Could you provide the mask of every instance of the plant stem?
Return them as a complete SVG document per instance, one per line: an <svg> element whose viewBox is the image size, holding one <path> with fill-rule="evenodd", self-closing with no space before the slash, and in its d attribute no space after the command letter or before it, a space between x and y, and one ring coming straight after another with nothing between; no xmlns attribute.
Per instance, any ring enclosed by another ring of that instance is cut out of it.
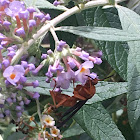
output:
<svg viewBox="0 0 140 140"><path fill-rule="evenodd" d="M55 43L55 51L56 49L56 48L59 42L59 40L57 36L53 26L50 28L50 31L54 39Z"/></svg>
<svg viewBox="0 0 140 140"><path fill-rule="evenodd" d="M42 129L43 131L43 125L41 113L39 100L37 98L36 102L37 106L37 111L40 121ZM44 140L45 140L45 136L43 132L43 134Z"/></svg>
<svg viewBox="0 0 140 140"><path fill-rule="evenodd" d="M84 8L80 9L76 6L66 11L50 21L50 22L43 26L37 33L33 35L33 38L29 40L27 46L23 46L22 44L22 46L17 52L15 56L13 58L11 64L12 65L16 63L18 63L19 59L34 43L36 40L40 38L40 36L41 36L47 32L52 26L56 26L56 25L72 15L76 14L77 13L81 12L81 10L83 10L99 6L103 6L108 4L108 0L95 0L93 1L87 2L84 6ZM118 3L124 1L126 0L116 0L114 1ZM79 4L79 7L81 7L81 4Z"/></svg>

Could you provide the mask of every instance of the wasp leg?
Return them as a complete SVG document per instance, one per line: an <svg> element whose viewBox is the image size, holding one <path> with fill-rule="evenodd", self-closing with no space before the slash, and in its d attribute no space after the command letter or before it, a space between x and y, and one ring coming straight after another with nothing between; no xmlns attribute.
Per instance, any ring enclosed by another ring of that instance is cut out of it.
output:
<svg viewBox="0 0 140 140"><path fill-rule="evenodd" d="M55 95L53 91L50 91L50 93L52 97L54 104L54 106L56 106Z"/></svg>
<svg viewBox="0 0 140 140"><path fill-rule="evenodd" d="M55 107L57 108L61 106L63 103L67 101L67 98L64 99L58 103Z"/></svg>

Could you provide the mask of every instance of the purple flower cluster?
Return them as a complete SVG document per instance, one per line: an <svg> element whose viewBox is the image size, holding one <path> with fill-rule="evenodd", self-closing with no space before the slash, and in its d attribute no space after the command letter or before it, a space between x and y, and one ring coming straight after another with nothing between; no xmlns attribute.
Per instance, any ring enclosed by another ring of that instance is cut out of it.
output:
<svg viewBox="0 0 140 140"><path fill-rule="evenodd" d="M21 61L21 64L19 64L12 66L11 63L13 58L21 45L22 42L23 44L23 38L25 42L26 41L31 38L32 35L43 25L46 20L50 20L51 18L49 14L44 14L35 10L35 8L31 7L26 8L25 4L21 1L13 0L0 0L0 54L0 76L1 74L0 81L0 118L10 117L14 115L18 118L21 116L24 110L24 105L28 105L30 103L31 99L38 99L40 95L39 94L38 92L29 92L24 89L24 88L28 86L33 86L31 87L35 88L39 86L39 82L36 80L32 82L28 82L27 77L28 74L31 73L36 75L43 65L41 65L36 68L34 64L30 63L29 65L27 61ZM45 55L41 58L46 59L47 55Z"/></svg>
<svg viewBox="0 0 140 140"><path fill-rule="evenodd" d="M23 112L24 112L24 105L28 105L31 101L30 99L34 99L38 99L40 95L39 94L38 92L32 93L34 92L29 92L24 89L24 87L31 86L35 88L39 86L39 84L38 80L36 80L32 82L28 82L26 76L29 72L31 72L35 70L35 68L34 64L30 63L29 65L26 61L22 61L20 65L19 64L17 65L11 66L10 63L9 59L5 58L2 57L3 61L1 60L2 63L0 63L1 67L1 75L3 72L3 77L0 78L1 87L0 88L0 93L1 91L0 98L0 119L7 117L11 117L11 115L16 114L14 115L18 118L17 119L21 117ZM11 49L9 46L9 50L13 50L11 46ZM29 97L31 98L29 99L28 99Z"/></svg>
<svg viewBox="0 0 140 140"><path fill-rule="evenodd" d="M32 101L30 100L25 97L20 96L18 93L11 93L4 101L3 99L3 104L1 101L0 104L1 111L0 114L0 119L3 119L5 117L11 117L12 114L15 114L17 118L17 119L21 117L23 112L24 112L24 105L27 105ZM13 111L14 109L14 113Z"/></svg>
<svg viewBox="0 0 140 140"><path fill-rule="evenodd" d="M30 37L44 24L46 20L50 20L51 18L49 14L46 14L46 15L40 12L38 14L37 11L36 12L35 8L31 7L26 8L24 3L20 1L12 0L4 0L0 1L0 32L1 30L0 38L0 42L5 44L5 46L7 46L12 43L16 41L18 41L16 42L22 41L14 36L17 36L24 39L24 40L29 38L27 37ZM10 21L14 21L13 23ZM4 35L2 34L3 32L4 34ZM16 21L16 25L15 23Z"/></svg>
<svg viewBox="0 0 140 140"><path fill-rule="evenodd" d="M96 64L98 65L102 63L101 56L102 55L100 51L97 53L101 54L99 55L90 56L89 53L86 52L77 47L76 49L70 48L66 42L61 40L58 44L58 45L55 52L50 51L50 50L45 54L42 55L42 58L46 58L51 64L48 69L47 73L46 74L47 77L46 82L50 83L51 87L55 87L60 89L60 88L64 89L68 89L70 85L71 82L76 82L78 81L82 83L84 85L88 77L86 76L88 75L94 79L97 78L97 74L93 72L91 74L90 72L90 68L91 70L94 66L94 64ZM55 77L56 75L56 78L52 78ZM81 63L82 62L84 63Z"/></svg>
<svg viewBox="0 0 140 140"><path fill-rule="evenodd" d="M97 74L89 71L94 67L95 64L100 65L102 62L101 58L102 54L99 50L98 54L91 55L80 48L70 48L68 44L63 40L56 42L56 48L54 52L48 49L47 53L42 54L41 59L44 59L40 65L36 67L33 63L28 63L27 61L23 61L19 64L12 66L12 60L18 50L23 42L23 39L26 43L38 29L43 25L46 20L50 20L51 18L49 14L44 15L42 12L37 13L33 7L26 8L22 1L10 0L0 0L0 32L1 30L0 37L0 76L1 74L0 81L0 119L4 119L6 117L13 118L11 117L16 116L17 121L21 117L23 113L25 108L24 106L29 104L31 101L31 99L38 99L40 96L38 92L30 92L24 89L26 88L24 87L31 86L34 88L38 87L40 83L36 80L30 83L27 79L27 75L30 74L37 75L40 70L46 65L44 64L49 64L48 69L46 73L46 82L50 83L51 87L55 88L55 90L60 91L63 89L69 89L70 83L79 82L85 84L88 78L87 75L88 75L94 79L97 78ZM51 135L49 136L57 137L60 135L59 130L54 127L51 131ZM54 123L51 117L45 116L44 122L49 124L47 120ZM54 5L58 5L60 3L57 1L55 1Z"/></svg>

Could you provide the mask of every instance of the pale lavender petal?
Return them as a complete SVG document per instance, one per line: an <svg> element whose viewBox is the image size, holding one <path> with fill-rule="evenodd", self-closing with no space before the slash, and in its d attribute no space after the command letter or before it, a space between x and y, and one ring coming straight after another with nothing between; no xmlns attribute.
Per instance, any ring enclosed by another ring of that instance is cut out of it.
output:
<svg viewBox="0 0 140 140"><path fill-rule="evenodd" d="M96 56L94 63L99 65L100 64L102 63L102 59L97 57Z"/></svg>
<svg viewBox="0 0 140 140"><path fill-rule="evenodd" d="M23 66L21 65L15 65L14 67L14 71L12 72L17 73L21 76L23 76L25 72L25 70Z"/></svg>
<svg viewBox="0 0 140 140"><path fill-rule="evenodd" d="M55 81L53 80L51 80L50 85L50 87L54 88L55 84Z"/></svg>
<svg viewBox="0 0 140 140"><path fill-rule="evenodd" d="M71 68L73 69L76 65L74 62L75 61L69 61L68 63Z"/></svg>
<svg viewBox="0 0 140 140"><path fill-rule="evenodd" d="M70 70L67 72L66 73L66 79L71 79L69 80L74 79L75 79L75 75L74 71Z"/></svg>
<svg viewBox="0 0 140 140"><path fill-rule="evenodd" d="M70 85L70 81L65 79L61 82L61 88L66 89L68 89Z"/></svg>
<svg viewBox="0 0 140 140"><path fill-rule="evenodd" d="M38 92L35 92L33 96L34 99L38 99L40 96Z"/></svg>
<svg viewBox="0 0 140 140"><path fill-rule="evenodd" d="M63 69L65 68L60 65L58 65L57 70L61 72L61 71L65 70Z"/></svg>
<svg viewBox="0 0 140 140"><path fill-rule="evenodd" d="M14 69L14 67L12 66L10 66L6 68L3 73L3 76L6 78L10 76Z"/></svg>
<svg viewBox="0 0 140 140"><path fill-rule="evenodd" d="M14 85L15 87L16 84L14 80L9 77L7 77L7 81L11 83L10 84Z"/></svg>
<svg viewBox="0 0 140 140"><path fill-rule="evenodd" d="M83 63L82 66L83 67L86 69L93 68L93 66L94 66L92 61L87 61Z"/></svg>
<svg viewBox="0 0 140 140"><path fill-rule="evenodd" d="M52 66L51 65L50 70L52 73L56 73L57 72L57 68Z"/></svg>
<svg viewBox="0 0 140 140"><path fill-rule="evenodd" d="M97 78L97 74L93 72L89 75L92 79L93 79Z"/></svg>

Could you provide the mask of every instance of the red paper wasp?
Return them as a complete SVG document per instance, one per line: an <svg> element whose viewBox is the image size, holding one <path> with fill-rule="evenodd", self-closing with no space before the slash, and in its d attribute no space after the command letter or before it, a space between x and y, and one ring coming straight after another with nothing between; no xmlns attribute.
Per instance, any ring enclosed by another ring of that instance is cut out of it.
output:
<svg viewBox="0 0 140 140"><path fill-rule="evenodd" d="M50 93L53 99L54 104L54 108L58 108L58 107L62 106L71 107L61 116L60 120L61 120L65 117L68 116L67 118L57 125L58 128L62 127L80 108L85 104L87 100L93 97L96 91L95 86L98 82L99 81L103 81L96 78L94 79L87 75L85 76L88 76L88 80L86 81L85 85L78 85L74 88L73 95L74 96L70 96L63 94L59 92L53 91L55 90L50 91ZM110 77L112 76L110 76L106 78L104 79L106 79Z"/></svg>
<svg viewBox="0 0 140 140"><path fill-rule="evenodd" d="M70 107L61 117L61 119L68 115L69 115L68 118L61 122L57 127L60 128L62 126L84 105L88 99L90 99L95 93L95 86L98 82L98 79L93 79L89 76L88 75L88 79L86 83L84 84L86 85L78 85L74 88L73 95L72 97L55 91L54 90L50 91L50 93L53 99L55 109L56 108L57 108L61 106L65 106Z"/></svg>

